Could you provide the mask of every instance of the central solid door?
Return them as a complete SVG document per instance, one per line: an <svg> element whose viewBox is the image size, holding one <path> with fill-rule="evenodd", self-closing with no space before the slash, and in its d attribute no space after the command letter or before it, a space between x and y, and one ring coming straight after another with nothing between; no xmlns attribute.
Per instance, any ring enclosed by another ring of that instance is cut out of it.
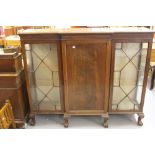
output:
<svg viewBox="0 0 155 155"><path fill-rule="evenodd" d="M99 115L104 113L107 112L108 98L109 78L110 52L110 42L101 40L103 41L64 41L62 45L63 45L63 49L62 53L63 57L63 65L65 96L65 112L68 114L74 115L87 114L92 115L90 114L95 114Z"/></svg>

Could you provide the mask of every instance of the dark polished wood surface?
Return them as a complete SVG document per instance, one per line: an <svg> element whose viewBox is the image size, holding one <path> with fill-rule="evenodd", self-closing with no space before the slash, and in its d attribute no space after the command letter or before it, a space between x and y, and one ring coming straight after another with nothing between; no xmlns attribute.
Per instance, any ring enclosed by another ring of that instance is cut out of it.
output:
<svg viewBox="0 0 155 155"><path fill-rule="evenodd" d="M9 72L7 73L12 72L17 72L23 69L22 62L22 55L19 53L17 56L13 57L9 57L9 59L6 55L4 59L4 55L0 60L0 72Z"/></svg>
<svg viewBox="0 0 155 155"><path fill-rule="evenodd" d="M22 62L22 56L20 53L16 55L18 56L12 57L9 54L3 55L0 57L0 104L3 104L6 99L10 99L12 106L13 111L15 118L16 124L17 122L17 127L23 127L24 123L25 125L25 120L27 113L28 115L29 108L29 104L27 92L26 88L26 84L24 72Z"/></svg>
<svg viewBox="0 0 155 155"><path fill-rule="evenodd" d="M34 33L20 34L22 46L22 50L24 58L24 64L27 64L25 53L24 45L30 43L46 43L57 42L59 47L59 51L58 55L60 68L64 68L60 70L59 76L61 80L61 89L60 87L62 103L64 107L63 110L65 120L65 127L69 126L68 125L68 115L103 115L104 119L105 117L104 126L107 127L108 113L123 114L130 114L137 113L139 117L138 122L141 126L141 119L144 117L143 112L144 99L147 79L148 70L148 66L150 59L150 52L151 44L153 37L153 32L128 32L106 33L99 34L101 33L83 33L79 34L75 33L68 34L58 33L60 34L44 33L36 34ZM127 43L134 43L145 42L149 43L149 46L147 60L147 64L145 70L143 90L142 98L141 107L138 111L136 110L113 111L112 108L113 83L114 73L115 44L120 42ZM27 66L25 66L25 70L27 85L29 95L30 107L32 103L30 86ZM53 112L48 111L44 112L41 111L37 113L45 114ZM38 114L31 110L31 115Z"/></svg>
<svg viewBox="0 0 155 155"><path fill-rule="evenodd" d="M15 120L17 124L21 124L20 126L24 125L25 123L25 118L29 110L28 102L28 98L26 89L26 85L24 77L24 72L22 71L18 74L6 76L2 78L0 77L1 84L0 87L0 103L3 103L6 99L10 99L13 108L13 112L15 117ZM23 81L18 82L18 79L20 79Z"/></svg>
<svg viewBox="0 0 155 155"><path fill-rule="evenodd" d="M104 110L105 98L105 81L106 73L105 71L106 67L107 43L102 41L97 43L91 42L70 42L64 43L65 49L63 53L64 60L63 64L67 64L64 67L65 90L67 91L67 93L65 97L69 99L65 103L67 112L76 110L78 111L83 110L81 111L87 110L85 111L92 110Z"/></svg>

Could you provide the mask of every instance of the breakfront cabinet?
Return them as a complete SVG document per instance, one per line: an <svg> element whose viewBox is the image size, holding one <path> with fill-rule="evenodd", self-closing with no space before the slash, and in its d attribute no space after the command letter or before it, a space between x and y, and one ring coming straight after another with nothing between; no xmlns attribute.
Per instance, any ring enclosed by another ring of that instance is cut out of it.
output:
<svg viewBox="0 0 155 155"><path fill-rule="evenodd" d="M64 114L64 126L68 128L68 118L72 115L100 115L103 119L103 123L104 127L108 127L108 120L109 114L138 114L138 125L142 125L142 118L144 117L143 110L148 72L149 68L150 54L152 46L153 31L144 28L116 29L115 30L102 28L98 29L77 29L66 29L30 30L20 31L19 34L21 39L22 49L24 60L25 72L30 105L30 124L35 125L35 114Z"/></svg>

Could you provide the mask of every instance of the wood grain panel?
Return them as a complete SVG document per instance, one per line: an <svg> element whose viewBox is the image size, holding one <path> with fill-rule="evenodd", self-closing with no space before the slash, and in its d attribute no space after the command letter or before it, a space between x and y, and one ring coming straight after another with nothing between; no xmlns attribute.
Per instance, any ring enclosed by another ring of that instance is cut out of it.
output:
<svg viewBox="0 0 155 155"><path fill-rule="evenodd" d="M65 51L63 52L64 60L64 64L66 64L64 68L65 75L65 79L66 97L67 99L65 105L66 103L66 111L75 110L104 110L105 98L105 82L106 62L107 46L107 42L99 41L101 42L75 42L71 41L73 42L67 42L65 45Z"/></svg>
<svg viewBox="0 0 155 155"><path fill-rule="evenodd" d="M0 60L0 72L18 72L22 70L23 69L22 62L22 58L21 54L18 54L18 56L11 58L8 57L7 59L7 57L3 59Z"/></svg>

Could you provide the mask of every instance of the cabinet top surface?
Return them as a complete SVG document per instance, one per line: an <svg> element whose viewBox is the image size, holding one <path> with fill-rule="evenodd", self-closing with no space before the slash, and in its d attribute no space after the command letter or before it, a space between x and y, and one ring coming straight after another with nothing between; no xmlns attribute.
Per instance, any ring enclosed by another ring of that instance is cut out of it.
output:
<svg viewBox="0 0 155 155"><path fill-rule="evenodd" d="M59 29L61 28L45 29L34 29L20 30L19 29L18 34L43 34L47 33L52 34L72 34L77 33L82 34L93 33L91 34L96 33L102 34L107 33L146 33L144 32L149 33L154 33L155 31L144 27L127 27L123 28L63 28Z"/></svg>

